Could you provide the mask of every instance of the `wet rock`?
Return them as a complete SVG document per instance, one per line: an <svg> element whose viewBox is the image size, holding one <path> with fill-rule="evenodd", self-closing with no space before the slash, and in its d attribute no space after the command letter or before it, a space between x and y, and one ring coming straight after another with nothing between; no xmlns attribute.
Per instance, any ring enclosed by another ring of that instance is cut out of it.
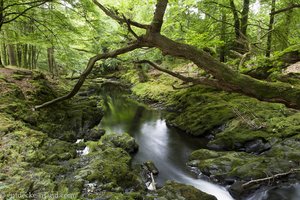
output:
<svg viewBox="0 0 300 200"><path fill-rule="evenodd" d="M86 132L84 136L84 140L87 141L98 141L101 137L102 136L105 134L105 130L104 129L100 129L97 127L92 129L91 129Z"/></svg>
<svg viewBox="0 0 300 200"><path fill-rule="evenodd" d="M262 139L258 139L256 140L250 141L244 144L245 151L248 153L254 153L259 154L265 151L270 149L271 147L271 145L267 142L263 142L263 140Z"/></svg>
<svg viewBox="0 0 300 200"><path fill-rule="evenodd" d="M158 191L158 195L159 199L176 200L217 200L217 198L211 195L205 193L197 189L192 186L182 184L171 181L167 181L165 185L159 190Z"/></svg>
<svg viewBox="0 0 300 200"><path fill-rule="evenodd" d="M234 182L231 186L230 185L229 191L232 196L238 198L236 199L241 199L239 198L245 190L244 189L242 185L243 185L243 182L239 181Z"/></svg>
<svg viewBox="0 0 300 200"><path fill-rule="evenodd" d="M147 161L143 163L143 165L145 168L147 170L154 175L158 175L159 172L153 161Z"/></svg>

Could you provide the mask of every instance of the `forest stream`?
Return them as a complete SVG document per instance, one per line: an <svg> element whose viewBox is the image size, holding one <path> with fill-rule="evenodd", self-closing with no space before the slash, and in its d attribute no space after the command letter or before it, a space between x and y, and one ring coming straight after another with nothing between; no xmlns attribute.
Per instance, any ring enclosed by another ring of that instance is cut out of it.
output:
<svg viewBox="0 0 300 200"><path fill-rule="evenodd" d="M158 186L162 186L166 180L173 180L180 183L191 185L207 193L216 196L220 200L231 200L233 199L225 188L201 179L197 179L197 175L190 170L186 165L187 160L190 153L195 150L205 146L207 141L200 138L191 137L187 137L186 133L182 133L177 129L167 126L167 125L159 110L149 108L130 99L125 96L120 95L120 92L110 88L110 90L106 89L103 93L105 94L104 96L105 114L101 122L100 126L108 132L121 133L127 132L133 137L134 137L139 145L139 149L133 158L132 164L140 164L149 160L153 161L159 171L159 174L156 179Z"/></svg>
<svg viewBox="0 0 300 200"><path fill-rule="evenodd" d="M108 132L121 133L127 132L134 137L139 145L139 150L133 157L132 165L139 164L149 160L153 161L160 172L156 179L158 186L162 186L166 180L172 180L189 185L191 185L206 193L216 196L218 200L233 200L226 188L197 177L196 173L192 172L192 169L188 168L186 164L189 154L193 151L200 148L205 148L208 139L190 136L183 132L167 125L161 110L150 108L129 98L121 91L114 88L103 88L100 95L104 98L105 114L101 122L100 126ZM247 200L296 200L300 198L300 184L294 184L294 185L283 187L264 188L247 197Z"/></svg>

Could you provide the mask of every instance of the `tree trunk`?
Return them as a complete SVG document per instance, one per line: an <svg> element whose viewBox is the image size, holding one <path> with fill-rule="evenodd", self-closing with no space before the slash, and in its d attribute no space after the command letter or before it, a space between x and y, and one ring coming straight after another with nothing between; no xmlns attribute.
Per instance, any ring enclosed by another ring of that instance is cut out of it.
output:
<svg viewBox="0 0 300 200"><path fill-rule="evenodd" d="M217 81L218 82L212 86L227 91L232 92L236 92L244 94L264 101L273 102L283 103L289 107L300 108L300 88L293 88L291 85L283 83L277 83L267 82L255 79L249 76L241 74L222 63L216 60L208 54L202 50L194 48L195 47L185 44L183 44L173 41L170 39L157 33L150 36L147 42L153 46L158 48L162 51L164 55L169 55L177 57L184 58L193 62L199 67L203 69L214 76Z"/></svg>
<svg viewBox="0 0 300 200"><path fill-rule="evenodd" d="M23 67L22 62L22 46L23 45L19 44L17 46L16 44L17 50L17 59L18 67Z"/></svg>
<svg viewBox="0 0 300 200"><path fill-rule="evenodd" d="M31 60L32 66L31 67L32 71L34 69L36 69L37 65L37 55L38 57L37 52L37 47L36 46L32 46L32 55Z"/></svg>
<svg viewBox="0 0 300 200"><path fill-rule="evenodd" d="M33 69L32 66L32 50L33 46L32 45L28 45L28 61L27 59L28 63L28 67L29 69Z"/></svg>
<svg viewBox="0 0 300 200"><path fill-rule="evenodd" d="M243 5L242 15L241 20L241 29L242 37L248 37L247 36L247 32L248 22L249 10L250 4L250 0L244 0ZM243 38L245 39L247 38Z"/></svg>
<svg viewBox="0 0 300 200"><path fill-rule="evenodd" d="M7 50L5 43L3 43L0 48L1 48L1 52L2 62L4 66L8 65Z"/></svg>
<svg viewBox="0 0 300 200"><path fill-rule="evenodd" d="M272 14L271 13L275 12L275 10L276 0L272 0L272 2L271 9L270 18L268 30L267 45L266 53L266 57L270 57L271 53L272 36L272 32L274 23L274 15Z"/></svg>
<svg viewBox="0 0 300 200"><path fill-rule="evenodd" d="M289 39L290 32L291 28L290 30L291 25L292 17L293 10L288 10L290 11L287 11L285 18L286 18L285 21L286 22L284 26L289 28L285 28L282 41L284 41L281 47L281 50L283 50L287 48L288 48L289 44L290 46Z"/></svg>
<svg viewBox="0 0 300 200"><path fill-rule="evenodd" d="M234 20L234 26L236 39L235 44L235 50L238 52L243 54L247 52L247 47L246 43L247 37L248 17L249 16L250 0L244 0L243 3L243 9L241 13L241 19L239 18L239 14L234 2L234 0L230 0L230 7L233 14Z"/></svg>
<svg viewBox="0 0 300 200"><path fill-rule="evenodd" d="M0 53L0 66L1 68L4 67L3 63L2 62L2 58Z"/></svg>
<svg viewBox="0 0 300 200"><path fill-rule="evenodd" d="M53 46L47 49L48 65L49 72L54 76L54 67L55 63L54 56L54 48Z"/></svg>
<svg viewBox="0 0 300 200"><path fill-rule="evenodd" d="M234 0L230 0L230 4L234 19L234 30L235 28L234 32L235 30L236 39L238 39L242 36L239 35L241 35L240 28L240 22L238 12L234 3Z"/></svg>
<svg viewBox="0 0 300 200"><path fill-rule="evenodd" d="M226 47L225 43L226 39L226 14L223 10L221 18L222 22L221 29L221 34L220 38L224 43L220 48L220 52L219 59L220 57L220 62L225 62L226 60L225 61L226 51Z"/></svg>
<svg viewBox="0 0 300 200"><path fill-rule="evenodd" d="M28 46L29 45L26 44L22 45L22 67L27 68L29 68L28 63Z"/></svg>
<svg viewBox="0 0 300 200"><path fill-rule="evenodd" d="M9 60L9 64L13 66L17 66L16 52L15 45L11 44L9 44L7 45L8 49L8 54Z"/></svg>

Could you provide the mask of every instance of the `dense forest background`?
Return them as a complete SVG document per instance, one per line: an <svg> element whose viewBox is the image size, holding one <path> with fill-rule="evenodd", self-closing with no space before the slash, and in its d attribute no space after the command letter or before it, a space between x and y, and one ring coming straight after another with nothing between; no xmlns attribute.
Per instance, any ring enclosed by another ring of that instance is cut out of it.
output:
<svg viewBox="0 0 300 200"><path fill-rule="evenodd" d="M1 64L18 66L30 69L37 69L48 71L56 76L68 74L73 71L82 71L89 57L94 54L116 48L130 41L132 36L128 32L126 25L120 26L108 17L91 1L84 0L80 1L44 1L0 0L1 38ZM228 0L218 1L205 0L197 1L190 1L170 0L163 28L163 33L174 40L193 45L199 48L204 48L215 57L236 67L241 71L263 65L267 61L266 57L274 56L287 48L300 48L292 46L299 44L300 31L299 26L300 11L298 9L300 2L288 0L256 1L245 0L241 1ZM153 13L155 2L151 1L103 1L102 3L132 20L146 23L150 21ZM135 52L123 59L127 61L129 57L146 57L153 60L161 60L166 59L157 51L153 49L149 49ZM117 65L118 60L108 60L106 66L112 66Z"/></svg>
<svg viewBox="0 0 300 200"><path fill-rule="evenodd" d="M196 81L176 76L185 81L204 84L230 91L239 92L262 100L283 103L290 107L299 107L298 96L299 90L291 90L291 86L287 85L282 86L262 83L254 80L261 79L276 80L285 68L289 65L299 61L299 8L300 2L287 0L257 1L244 0L240 1L229 0L219 1L158 1L156 5L154 1L71 1L10 1L0 0L1 38L1 65L9 65L32 69L36 69L49 72L54 77L78 75L84 73L79 82L84 80L97 61L102 60L95 65L103 71L124 67L131 68L136 66L136 61L145 59L155 61L159 64L163 63L166 68L171 69L179 63L189 62L177 59L181 57L193 62L204 70L196 69L199 76ZM257 79L240 76L239 72L252 76ZM144 61L157 69L161 70L153 63ZM278 94L278 90L285 91L285 95ZM116 49L120 50L109 54L106 53ZM192 54L198 54L198 58L193 58ZM265 91L269 91L272 95L265 95ZM128 52L117 59L114 57ZM94 54L93 60L86 64ZM193 50L194 46L201 51ZM90 69L83 72L86 66ZM172 75L169 71L164 71Z"/></svg>

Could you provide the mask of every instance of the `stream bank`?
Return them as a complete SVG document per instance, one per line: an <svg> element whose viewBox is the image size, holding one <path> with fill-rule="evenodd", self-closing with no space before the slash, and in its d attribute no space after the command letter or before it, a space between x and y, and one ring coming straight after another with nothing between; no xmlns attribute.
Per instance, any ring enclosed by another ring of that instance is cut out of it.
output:
<svg viewBox="0 0 300 200"><path fill-rule="evenodd" d="M173 86L182 84L176 79L160 73L155 72L155 76L149 75L147 82L140 83L138 78L133 68L119 75L121 79L133 83L132 91L135 96L140 99L155 104L162 104L166 111L164 115L169 126L173 126L198 137L205 137L209 139L207 147L195 151L190 155L188 165L195 167L204 175L214 182L227 185L232 185L231 190L232 195L237 199L271 199L275 190L268 190L276 186L279 191L281 187L292 193L288 196L295 198L299 198L299 191L295 190L294 184L297 184L299 179L299 173L293 173L274 181L254 184L247 188L235 187L251 180L263 178L278 174L287 172L291 169L299 169L300 149L300 112L297 110L290 109L281 104L261 102L255 99L234 93L230 93L202 86L195 86L184 89L174 90Z"/></svg>

